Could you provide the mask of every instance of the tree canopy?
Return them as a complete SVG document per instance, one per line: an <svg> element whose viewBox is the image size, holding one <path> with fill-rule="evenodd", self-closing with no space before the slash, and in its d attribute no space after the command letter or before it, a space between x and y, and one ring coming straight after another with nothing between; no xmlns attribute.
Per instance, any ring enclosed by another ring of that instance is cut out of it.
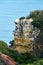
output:
<svg viewBox="0 0 43 65"><path fill-rule="evenodd" d="M27 20L29 18L33 18L33 23L31 23L35 26L33 27L43 28L43 10L37 10L29 13L31 14L28 16L27 15Z"/></svg>

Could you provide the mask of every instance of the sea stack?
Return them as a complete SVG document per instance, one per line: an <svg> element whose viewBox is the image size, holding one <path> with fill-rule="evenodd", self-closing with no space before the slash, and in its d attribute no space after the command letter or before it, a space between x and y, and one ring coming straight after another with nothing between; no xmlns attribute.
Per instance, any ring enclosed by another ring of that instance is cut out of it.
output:
<svg viewBox="0 0 43 65"><path fill-rule="evenodd" d="M28 19L24 18L20 19L16 19L15 22L15 27L16 25L14 36L14 44L16 45L15 50L17 50L19 52L24 53L25 52L29 52L33 51L34 41L34 40L37 36L40 31L36 28L34 28L32 24L33 20L32 18Z"/></svg>

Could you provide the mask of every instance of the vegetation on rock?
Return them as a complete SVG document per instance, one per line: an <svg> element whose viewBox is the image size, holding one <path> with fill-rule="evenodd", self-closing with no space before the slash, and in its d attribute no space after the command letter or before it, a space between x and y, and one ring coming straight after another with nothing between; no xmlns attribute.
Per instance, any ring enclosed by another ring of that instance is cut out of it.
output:
<svg viewBox="0 0 43 65"><path fill-rule="evenodd" d="M33 23L31 23L35 26L33 27L43 28L43 10L35 10L37 11L30 12L30 15L26 17L29 19L29 18L33 18Z"/></svg>

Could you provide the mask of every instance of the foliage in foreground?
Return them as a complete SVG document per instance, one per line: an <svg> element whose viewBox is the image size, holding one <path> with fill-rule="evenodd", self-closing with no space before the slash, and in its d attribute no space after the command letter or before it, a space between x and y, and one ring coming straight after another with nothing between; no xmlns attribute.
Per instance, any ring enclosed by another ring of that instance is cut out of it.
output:
<svg viewBox="0 0 43 65"><path fill-rule="evenodd" d="M43 65L43 59L40 59L33 62L34 63L22 64L17 64L20 65Z"/></svg>
<svg viewBox="0 0 43 65"><path fill-rule="evenodd" d="M34 61L35 60L37 59L30 53L24 53L26 54L22 53L23 54L16 52L18 51L13 50L12 48L8 47L6 43L2 41L0 41L0 54L4 54L3 53L9 56L19 63L21 64L22 63L26 63L26 65L29 61L29 63Z"/></svg>

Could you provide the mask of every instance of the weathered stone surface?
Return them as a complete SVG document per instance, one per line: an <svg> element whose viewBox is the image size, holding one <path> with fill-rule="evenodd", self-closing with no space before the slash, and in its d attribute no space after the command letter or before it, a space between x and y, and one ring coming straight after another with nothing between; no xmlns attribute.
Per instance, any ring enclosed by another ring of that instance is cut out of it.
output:
<svg viewBox="0 0 43 65"><path fill-rule="evenodd" d="M40 30L35 27L35 29L31 23L33 22L33 19L32 18L28 19L27 20L26 18L21 20L17 19L15 21L15 25L16 25L14 37L14 42L15 40L14 44L16 45L15 50L18 50L20 52L24 52L29 51L27 52L33 51L34 39L37 38L38 34L39 36Z"/></svg>

